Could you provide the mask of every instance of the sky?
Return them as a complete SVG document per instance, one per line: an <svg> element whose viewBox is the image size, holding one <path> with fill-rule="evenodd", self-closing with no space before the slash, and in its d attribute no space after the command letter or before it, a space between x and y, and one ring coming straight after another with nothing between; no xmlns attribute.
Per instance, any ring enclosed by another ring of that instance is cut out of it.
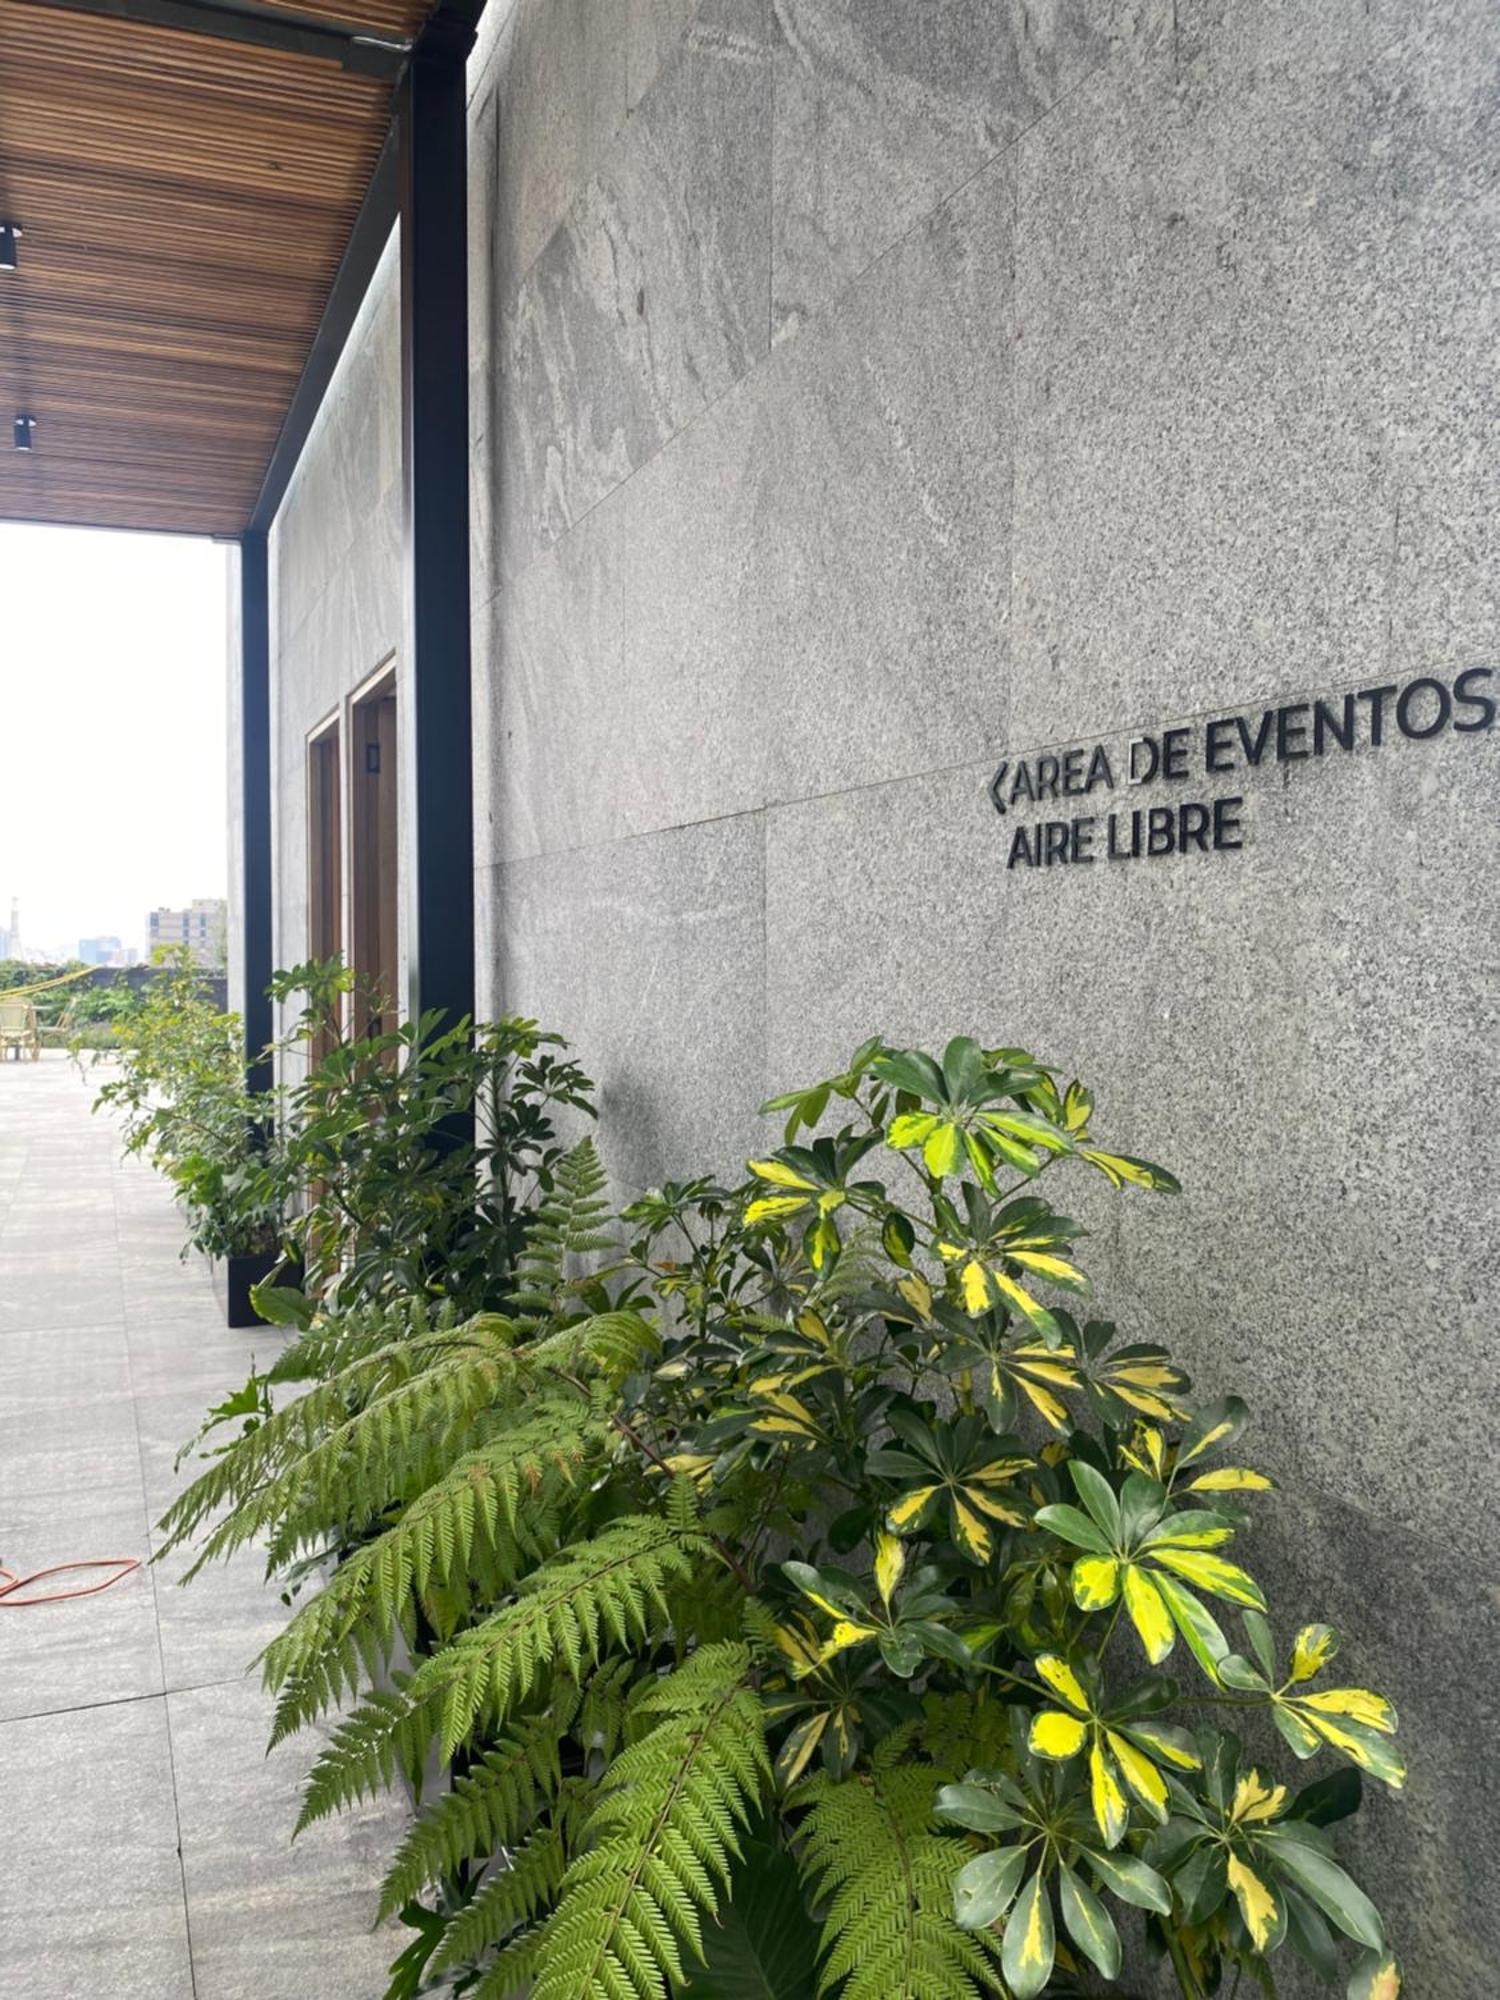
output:
<svg viewBox="0 0 1500 2000"><path fill-rule="evenodd" d="M226 602L228 549L205 540L0 523L0 927L8 926L12 897L18 898L24 947L72 957L81 938L114 934L135 951L143 949L147 910L226 893Z"/></svg>

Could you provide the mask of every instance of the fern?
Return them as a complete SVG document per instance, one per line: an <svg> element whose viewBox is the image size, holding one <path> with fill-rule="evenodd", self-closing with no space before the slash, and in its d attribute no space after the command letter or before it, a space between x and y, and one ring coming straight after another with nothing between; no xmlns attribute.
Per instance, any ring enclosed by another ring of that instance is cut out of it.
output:
<svg viewBox="0 0 1500 2000"><path fill-rule="evenodd" d="M872 1759L870 1773L836 1781L823 1771L797 1789L790 1803L808 1809L800 1827L801 1867L811 1898L824 1907L820 1995L838 1990L841 2000L975 2000L996 1990L984 1944L952 1923L953 1848L934 1828L935 1773L929 1765L900 1762L910 1751L910 1728L890 1735Z"/></svg>
<svg viewBox="0 0 1500 2000"><path fill-rule="evenodd" d="M426 1603L430 1623L451 1625L475 1595L497 1598L544 1556L556 1526L555 1499L607 1435L607 1427L576 1399L544 1401L518 1426L457 1461L445 1476L418 1496L392 1528L348 1558L320 1595L306 1605L263 1654L266 1685L280 1693L272 1744L305 1724L358 1686L360 1668L373 1679L389 1658L398 1631L414 1639L418 1604ZM446 1622L433 1615L433 1593L451 1595Z"/></svg>
<svg viewBox="0 0 1500 2000"><path fill-rule="evenodd" d="M500 1741L485 1750L468 1771L456 1777L450 1789L428 1805L408 1831L382 1884L380 1919L388 1917L470 1861L486 1860L502 1848L517 1844L543 1809L560 1795L564 1782L560 1749L580 1708L580 1694L574 1684L560 1679L546 1708L515 1720Z"/></svg>
<svg viewBox="0 0 1500 2000"><path fill-rule="evenodd" d="M623 1651L645 1646L668 1623L665 1590L670 1581L686 1577L709 1552L709 1543L696 1529L686 1528L674 1506L668 1519L624 1516L586 1543L564 1551L524 1580L514 1601L457 1637L407 1677L395 1693L375 1693L341 1724L310 1776L298 1829L376 1790L400 1768L415 1779L434 1745L445 1759L482 1724L497 1727L532 1695L546 1672L561 1669L578 1682L611 1643Z"/></svg>
<svg viewBox="0 0 1500 2000"><path fill-rule="evenodd" d="M592 1138L585 1137L556 1163L553 1188L541 1202L527 1235L526 1246L518 1261L513 1305L519 1324L531 1332L564 1317L573 1283L566 1274L566 1259L617 1248L613 1238L600 1227L609 1210L604 1194L606 1178Z"/></svg>
<svg viewBox="0 0 1500 2000"><path fill-rule="evenodd" d="M451 1921L433 1961L433 1972L454 1969L476 1959L526 1925L554 1903L561 1888L571 1855L567 1818L546 1825L512 1853L502 1857L470 1903Z"/></svg>
<svg viewBox="0 0 1500 2000"><path fill-rule="evenodd" d="M436 1400L454 1410L467 1394L477 1401L515 1367L513 1323L486 1314L455 1329L436 1329L409 1340L398 1340L354 1361L247 1433L174 1501L161 1522L167 1534L163 1555L179 1545L226 1505L249 1516L244 1532L228 1544L212 1545L205 1554L225 1553L278 1518L278 1503L262 1497L281 1472L292 1469L369 1413L367 1434L373 1441L388 1443L392 1432L404 1432L425 1406Z"/></svg>
<svg viewBox="0 0 1500 2000"><path fill-rule="evenodd" d="M282 1351L268 1372L267 1379L274 1384L322 1380L389 1345L434 1332L452 1332L460 1322L452 1301L434 1302L419 1294L379 1303L372 1302L354 1310L321 1315Z"/></svg>
<svg viewBox="0 0 1500 2000"><path fill-rule="evenodd" d="M503 2000L529 1978L533 2000L662 2000L686 1979L686 1957L702 1958L702 1918L715 1916L740 1850L739 1833L753 1818L770 1779L759 1700L748 1685L749 1649L735 1644L702 1648L637 1702L637 1714L655 1725L619 1757L608 1772L608 1789L591 1813L551 1917L496 1962L477 1988L476 2000Z"/></svg>

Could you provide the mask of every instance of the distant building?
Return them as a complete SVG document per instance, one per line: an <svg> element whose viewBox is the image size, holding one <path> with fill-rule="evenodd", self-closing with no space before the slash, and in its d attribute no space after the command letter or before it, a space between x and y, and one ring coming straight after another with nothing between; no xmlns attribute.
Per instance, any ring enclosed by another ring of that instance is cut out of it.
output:
<svg viewBox="0 0 1500 2000"><path fill-rule="evenodd" d="M79 939L78 958L83 964L93 966L115 966L125 962L124 948L120 939L113 935Z"/></svg>
<svg viewBox="0 0 1500 2000"><path fill-rule="evenodd" d="M147 958L154 962L159 950L173 950L185 945L189 947L196 963L207 968L220 969L225 961L227 905L222 899L195 899L187 909L156 908L147 916Z"/></svg>

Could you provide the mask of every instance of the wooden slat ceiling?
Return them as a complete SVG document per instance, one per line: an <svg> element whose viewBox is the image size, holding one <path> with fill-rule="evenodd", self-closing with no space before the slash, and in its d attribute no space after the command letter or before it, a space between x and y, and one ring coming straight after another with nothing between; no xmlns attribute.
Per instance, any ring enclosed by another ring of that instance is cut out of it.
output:
<svg viewBox="0 0 1500 2000"><path fill-rule="evenodd" d="M0 218L23 226L18 271L0 274L0 518L233 535L245 527L389 122L391 84L319 59L18 0L0 0ZM427 0L306 0L293 9L391 38L409 39L427 12ZM37 419L33 451L12 449L13 417L23 411Z"/></svg>

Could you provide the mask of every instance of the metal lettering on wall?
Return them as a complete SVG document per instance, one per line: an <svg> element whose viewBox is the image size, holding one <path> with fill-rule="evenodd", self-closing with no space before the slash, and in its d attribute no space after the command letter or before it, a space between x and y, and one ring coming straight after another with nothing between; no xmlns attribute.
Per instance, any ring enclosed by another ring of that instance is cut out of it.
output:
<svg viewBox="0 0 1500 2000"><path fill-rule="evenodd" d="M1500 703L1488 690L1496 671L1478 666L1461 672L1450 682L1428 676L1248 713L1235 713L1132 738L1115 766L1104 743L1002 762L988 788L997 812L1006 818L1018 807L1117 791L1117 787L1186 783L1196 775L1215 776L1383 746L1399 738L1423 741L1449 730L1466 735L1492 730ZM1013 829L1007 869L1157 858L1193 852L1236 851L1243 847L1245 800L1240 794L1028 821Z"/></svg>

